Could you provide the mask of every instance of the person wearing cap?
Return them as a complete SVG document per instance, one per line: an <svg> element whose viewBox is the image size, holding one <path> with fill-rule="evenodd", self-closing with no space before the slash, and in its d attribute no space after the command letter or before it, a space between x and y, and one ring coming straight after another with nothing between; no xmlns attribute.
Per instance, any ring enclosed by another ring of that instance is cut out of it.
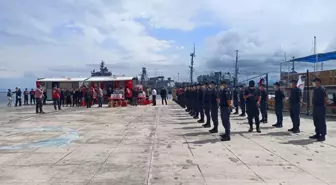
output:
<svg viewBox="0 0 336 185"><path fill-rule="evenodd" d="M273 125L272 125L273 127L282 128L283 126L283 104L285 99L285 95L284 95L283 91L280 90L280 84L277 82L272 85L274 85L275 93L275 113L277 118L277 122Z"/></svg>
<svg viewBox="0 0 336 185"><path fill-rule="evenodd" d="M244 96L244 86L242 85L240 86L239 99L239 103L240 103L239 105L241 109L241 113L242 112L239 116L244 117L246 116L246 112L245 109L246 111L246 106Z"/></svg>
<svg viewBox="0 0 336 185"><path fill-rule="evenodd" d="M213 122L214 126L211 130L208 131L211 133L218 133L218 109L219 95L217 89L215 88L216 86L216 84L213 80L210 84L210 108L211 118Z"/></svg>
<svg viewBox="0 0 336 185"><path fill-rule="evenodd" d="M325 120L326 114L326 106L329 102L329 100L326 89L321 85L321 80L320 78L316 78L313 80L313 84L315 87L312 100L313 108L313 120L315 128L315 135L308 137L311 139L317 139L317 141L325 141L325 137L327 132L326 119Z"/></svg>
<svg viewBox="0 0 336 185"><path fill-rule="evenodd" d="M199 123L204 123L204 100L205 88L204 84L199 84L198 97L198 111L200 115L200 120L196 121Z"/></svg>
<svg viewBox="0 0 336 185"><path fill-rule="evenodd" d="M290 91L289 98L289 103L290 107L289 112L290 110L290 116L292 121L293 127L290 129L287 130L294 133L300 133L300 107L302 104L302 93L301 89L297 87L297 80L292 80L291 83L292 83L292 87Z"/></svg>
<svg viewBox="0 0 336 185"><path fill-rule="evenodd" d="M265 89L265 85L264 84L260 84L259 88L261 97L260 102L260 110L262 117L263 118L259 121L262 123L267 123L267 108L268 94Z"/></svg>
<svg viewBox="0 0 336 185"><path fill-rule="evenodd" d="M249 80L249 87L245 90L244 95L247 105L246 104L248 118L248 122L250 127L248 131L251 132L253 131L253 118L255 121L256 127L256 131L259 133L261 133L260 127L259 112L260 99L260 91L256 88L255 87L255 82L251 80L250 82Z"/></svg>
<svg viewBox="0 0 336 185"><path fill-rule="evenodd" d="M211 125L210 107L211 90L209 86L209 83L206 82L204 85L205 89L204 90L204 101L203 99L204 107L204 111L206 118L206 123L202 125L204 128L208 128L212 126Z"/></svg>
<svg viewBox="0 0 336 185"><path fill-rule="evenodd" d="M223 81L221 83L220 90L221 88L219 96L220 100L219 107L220 105L220 113L223 126L225 130L225 133L220 135L221 139L221 141L227 141L231 140L230 135L230 115L231 111L230 108L232 107L231 96L229 91L227 87L227 82Z"/></svg>

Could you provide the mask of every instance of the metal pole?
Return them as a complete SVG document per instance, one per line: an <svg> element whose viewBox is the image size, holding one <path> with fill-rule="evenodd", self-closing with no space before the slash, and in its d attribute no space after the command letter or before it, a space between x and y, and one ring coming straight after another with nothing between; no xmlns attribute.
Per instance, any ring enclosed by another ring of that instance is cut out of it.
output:
<svg viewBox="0 0 336 185"><path fill-rule="evenodd" d="M235 74L234 87L238 86L237 85L238 79L238 52L240 51L236 50L236 54L235 69Z"/></svg>
<svg viewBox="0 0 336 185"><path fill-rule="evenodd" d="M314 36L314 55L316 55L316 61L314 63L314 72L316 72L316 67L317 59L316 46L316 36Z"/></svg>
<svg viewBox="0 0 336 185"><path fill-rule="evenodd" d="M178 75L178 80L177 80L179 83L179 72Z"/></svg>

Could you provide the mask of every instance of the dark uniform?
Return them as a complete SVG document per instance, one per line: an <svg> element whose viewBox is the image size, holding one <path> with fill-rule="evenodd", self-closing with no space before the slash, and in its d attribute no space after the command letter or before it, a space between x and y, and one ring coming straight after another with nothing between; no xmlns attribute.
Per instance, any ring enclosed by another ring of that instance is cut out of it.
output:
<svg viewBox="0 0 336 185"><path fill-rule="evenodd" d="M231 96L229 91L225 86L225 88L221 90L219 95L220 99L220 110L222 123L225 130L225 134L221 135L221 139L222 141L226 141L230 140L230 112L231 114L230 106L228 102L229 101L231 100ZM226 85L226 83L222 81L222 85Z"/></svg>
<svg viewBox="0 0 336 185"><path fill-rule="evenodd" d="M262 120L260 120L260 122L267 123L267 106L268 94L265 89L261 90L260 91L260 97L261 95L260 102L260 111L262 116Z"/></svg>
<svg viewBox="0 0 336 185"><path fill-rule="evenodd" d="M328 98L327 93L325 88L321 86L319 86L314 89L313 100L312 98L313 108L313 120L315 128L315 135L310 137L312 139L318 139L318 141L324 141L327 130L326 121L325 116L326 118L326 113L325 100ZM321 79L317 78L313 80L315 81L313 82L317 82L321 83Z"/></svg>
<svg viewBox="0 0 336 185"><path fill-rule="evenodd" d="M275 115L276 113L277 120L276 124L272 125L275 127L281 128L283 125L283 101L285 97L284 93L280 89L279 87L279 89L275 91ZM273 85L276 86L280 87L280 85L278 82Z"/></svg>
<svg viewBox="0 0 336 185"><path fill-rule="evenodd" d="M290 115L293 125L293 127L287 131L291 131L294 133L299 133L300 131L300 106L302 97L302 93L301 89L297 88L296 85L297 81L295 80L294 80L291 82L295 84L295 87L290 90L289 100L290 108Z"/></svg>
<svg viewBox="0 0 336 185"><path fill-rule="evenodd" d="M204 90L204 101L203 99L204 107L204 111L206 118L206 123L202 126L206 128L211 127L210 121L211 123L210 110L210 106L211 106L210 104L211 90L208 86L208 83L206 83L206 88Z"/></svg>
<svg viewBox="0 0 336 185"><path fill-rule="evenodd" d="M239 110L238 105L239 101L238 103L238 92L236 88L234 88L233 93L233 104L235 108L235 113L233 114L239 114Z"/></svg>
<svg viewBox="0 0 336 185"><path fill-rule="evenodd" d="M204 123L204 88L202 87L200 87L198 91L198 111L200 115L200 120L198 120L198 123Z"/></svg>
<svg viewBox="0 0 336 185"><path fill-rule="evenodd" d="M190 96L190 89L189 85L186 89L185 94L185 98L186 108L187 106L186 112L190 112L191 111L190 104L190 98L189 100Z"/></svg>
<svg viewBox="0 0 336 185"><path fill-rule="evenodd" d="M248 121L250 128L249 127L249 132L252 132L253 130L253 118L255 119L256 129L258 133L262 132L260 130L259 109L257 104L259 97L260 99L260 93L258 89L254 88L255 83L253 82L255 81L250 81L249 84L249 88L246 89L244 93L245 98L246 96L246 101L247 105L246 105L248 117Z"/></svg>
<svg viewBox="0 0 336 185"><path fill-rule="evenodd" d="M213 129L209 130L210 133L217 133L218 131L218 103L217 101L219 98L218 90L214 87L215 88L210 88L210 108L211 118L213 122L214 126ZM211 82L212 85L215 85L215 82Z"/></svg>
<svg viewBox="0 0 336 185"><path fill-rule="evenodd" d="M244 96L244 88L243 86L239 87L241 88L239 95L240 106L242 114L241 112L240 116L245 116L245 105L246 107Z"/></svg>

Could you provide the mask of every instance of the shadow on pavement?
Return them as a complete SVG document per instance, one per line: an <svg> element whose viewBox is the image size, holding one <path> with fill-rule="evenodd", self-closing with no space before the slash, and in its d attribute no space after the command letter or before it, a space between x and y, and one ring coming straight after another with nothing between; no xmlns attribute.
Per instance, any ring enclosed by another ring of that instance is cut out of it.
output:
<svg viewBox="0 0 336 185"><path fill-rule="evenodd" d="M279 144L287 144L298 145L302 146L312 144L316 142L316 140L310 139L303 139L299 140L291 140L286 142L282 142Z"/></svg>
<svg viewBox="0 0 336 185"><path fill-rule="evenodd" d="M189 130L193 129L204 128L201 126L192 126L194 127L189 127L175 128L176 129L182 129Z"/></svg>
<svg viewBox="0 0 336 185"><path fill-rule="evenodd" d="M210 133L208 132L195 132L193 133L188 133L179 135L182 136L195 136L206 135L210 135Z"/></svg>
<svg viewBox="0 0 336 185"><path fill-rule="evenodd" d="M269 132L271 133L260 134L260 136L291 136L291 134L287 132Z"/></svg>
<svg viewBox="0 0 336 185"><path fill-rule="evenodd" d="M215 143L220 142L220 140L215 138L213 139L209 139L197 141L187 142L190 144L201 144L199 145L210 143ZM187 144L185 141L184 144Z"/></svg>
<svg viewBox="0 0 336 185"><path fill-rule="evenodd" d="M246 134L250 133L250 132L249 133L247 129L246 131L231 131L231 135L237 135ZM254 132L251 132L251 134L252 133Z"/></svg>

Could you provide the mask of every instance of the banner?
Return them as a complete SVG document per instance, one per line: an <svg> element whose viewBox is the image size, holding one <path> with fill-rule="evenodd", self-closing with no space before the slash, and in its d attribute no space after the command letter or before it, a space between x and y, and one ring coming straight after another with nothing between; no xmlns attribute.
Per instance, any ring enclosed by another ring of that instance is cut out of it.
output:
<svg viewBox="0 0 336 185"><path fill-rule="evenodd" d="M303 93L305 85L305 76L301 75L300 75L298 79L297 86L300 90L301 88L302 93Z"/></svg>

